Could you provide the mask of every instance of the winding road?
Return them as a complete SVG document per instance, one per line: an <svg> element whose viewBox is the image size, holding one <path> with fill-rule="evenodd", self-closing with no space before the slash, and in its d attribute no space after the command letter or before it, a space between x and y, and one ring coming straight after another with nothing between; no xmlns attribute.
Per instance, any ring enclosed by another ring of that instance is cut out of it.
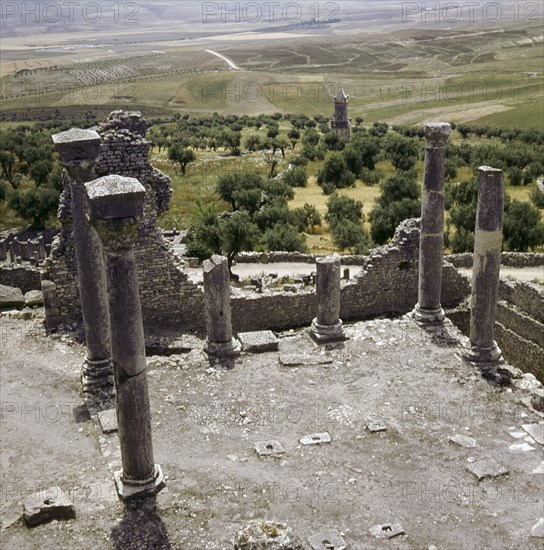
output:
<svg viewBox="0 0 544 550"><path fill-rule="evenodd" d="M241 70L235 63L226 57L212 50L207 50L205 51L220 58L226 62L232 70Z"/></svg>

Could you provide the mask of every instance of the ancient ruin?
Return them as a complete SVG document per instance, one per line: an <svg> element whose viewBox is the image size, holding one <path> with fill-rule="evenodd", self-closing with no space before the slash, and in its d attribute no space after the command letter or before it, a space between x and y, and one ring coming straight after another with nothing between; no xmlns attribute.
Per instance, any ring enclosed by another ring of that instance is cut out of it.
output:
<svg viewBox="0 0 544 550"><path fill-rule="evenodd" d="M424 128L426 142L425 165L422 199L418 291L418 302L414 311L414 318L419 322L426 324L440 322L444 320L445 315L440 303L443 256L444 208L445 195L444 184L445 158L445 149L448 137L451 132L451 126L446 123L427 124Z"/></svg>
<svg viewBox="0 0 544 550"><path fill-rule="evenodd" d="M335 255L329 257L319 258L316 263L317 269L316 286L317 308L317 317L313 319L311 326L310 333L317 342L323 343L342 340L345 339L342 322L340 319L341 300L340 289L340 269L341 259L339 255Z"/></svg>
<svg viewBox="0 0 544 550"><path fill-rule="evenodd" d="M349 96L345 93L343 88L341 88L333 99L335 112L331 120L331 128L339 135L349 140L351 135L351 120L348 114L348 104Z"/></svg>
<svg viewBox="0 0 544 550"><path fill-rule="evenodd" d="M471 301L470 336L471 348L464 355L471 361L481 363L498 362L501 358L501 352L494 339L500 267L500 257L502 246L504 198L504 183L502 171L484 165L480 170L480 175L476 222Z"/></svg>
<svg viewBox="0 0 544 550"><path fill-rule="evenodd" d="M113 384L113 370L111 357L110 322L107 301L106 275L102 247L98 237L89 224L87 202L84 184L93 179L100 149L101 138L95 130L87 130L73 129L53 136L53 140L60 157L60 161L69 175L63 179L67 185L67 193L71 198L71 206L73 229L73 235L77 266L77 279L79 283L81 307L88 353L82 369L82 380L84 393L97 397L99 401L107 401ZM100 397L103 392L106 398Z"/></svg>
<svg viewBox="0 0 544 550"><path fill-rule="evenodd" d="M98 162L95 172L97 177L112 174L137 178L146 189L143 218L139 226L135 250L144 322L149 328L177 323L204 328L204 322L199 314L202 310L202 295L196 285L189 281L179 258L173 255L168 242L164 240L157 224L157 217L168 208L172 191L169 178L151 165L149 158L150 143L146 139L147 124L140 114L115 111L96 130L102 140ZM61 197L59 216L62 227L60 235L54 240L50 256L47 260L42 278L47 288L46 312L49 329L54 329L63 323L80 320L81 316L73 226L73 216L69 189L65 189Z"/></svg>
<svg viewBox="0 0 544 550"><path fill-rule="evenodd" d="M227 257L213 255L210 259L205 261L203 265L204 277L204 296L207 331L205 350L209 355L220 358L234 356L240 353L240 342L233 337L231 318L230 292L230 275Z"/></svg>
<svg viewBox="0 0 544 550"><path fill-rule="evenodd" d="M1 296L24 311L9 312L10 318L29 324L3 327L2 341L25 341L24 357L10 344L3 352L11 368L4 373L14 400L2 404L3 421L7 419L8 461L18 452L17 430L26 435L37 429L31 420L45 411L27 408L14 381L23 369L34 368L34 394L47 393L47 415L53 403L76 399L70 419L39 426L53 465L43 456L23 462L15 474L25 481L38 459L49 488L23 501L28 524L53 520L73 522L28 530L22 539L18 518L1 519L10 543L42 537L46 528L100 548L104 543L103 529L95 529L97 519L112 526L109 537L114 548L248 548L260 543L265 548L356 548L359 543L374 548L377 539L395 539L419 547L485 547L491 533L509 547L537 548L544 531L538 488L544 465L538 452L543 444L544 290L536 284L500 281L503 193L502 171L482 166L474 254L443 258L443 168L449 124L428 124L422 218L402 221L390 243L360 257L323 257L283 253L259 254L264 270L273 271L272 261L305 261L311 274L288 288L231 289L227 258L213 256L202 265L203 285L193 282L157 226L157 214L168 205L169 182L150 167L144 122L138 114L114 113L95 131L71 131L55 138L69 174L60 213L63 227L44 266L13 262L0 275L8 279L27 272L30 287L42 267L46 322L50 335L21 336L20 329L42 321L22 316L34 298L0 285ZM96 333L110 343L116 393L116 413L102 410L92 422L74 394L73 380L84 349L65 334L84 322L88 358ZM99 240L95 255L104 254L106 317L86 312L85 301L96 284L82 276L79 247L85 240L78 215L84 208L91 222L83 229ZM503 361L494 336L507 355L522 347L525 373ZM468 280L455 267L473 264L472 296ZM67 458L72 466L66 479L54 480ZM167 479L154 457L154 448L168 475L168 489L155 498ZM47 441L48 433L62 434L64 449ZM530 255L504 256L514 262L542 261ZM101 149L96 180L89 175L99 145ZM7 508L17 508L17 494L8 487ZM451 519L464 525L462 534L451 529ZM236 369L217 368L226 356ZM123 503L121 520L116 497L133 502ZM344 265L354 274L340 277ZM493 363L493 377L484 367ZM85 489L83 498L73 487Z"/></svg>
<svg viewBox="0 0 544 550"><path fill-rule="evenodd" d="M146 371L145 344L134 249L139 221L143 213L143 201L145 189L137 179L111 175L86 183L85 189L89 199L89 219L101 242L106 255L111 336L116 392L116 406L122 465L122 470L115 473L116 490L122 500L156 493L164 487L164 476L160 467L154 463L151 427L151 420Z"/></svg>

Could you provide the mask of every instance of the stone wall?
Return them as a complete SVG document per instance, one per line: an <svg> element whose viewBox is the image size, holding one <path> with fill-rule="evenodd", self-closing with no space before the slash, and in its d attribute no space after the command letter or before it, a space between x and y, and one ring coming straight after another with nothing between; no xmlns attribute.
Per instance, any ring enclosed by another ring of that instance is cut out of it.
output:
<svg viewBox="0 0 544 550"><path fill-rule="evenodd" d="M0 265L0 284L22 289L23 294L31 290L38 290L41 288L40 275L40 269L28 264L22 265L5 263Z"/></svg>
<svg viewBox="0 0 544 550"><path fill-rule="evenodd" d="M293 252L276 251L268 253L248 252L239 253L235 258L237 263L259 263L263 264L274 263L303 263L314 264L318 255L306 254L298 252ZM347 266L360 266L365 265L368 257L359 255L342 255L342 265Z"/></svg>
<svg viewBox="0 0 544 550"><path fill-rule="evenodd" d="M419 245L419 220L409 219L400 224L390 245L385 246L372 250L369 256L364 256L362 270L348 282L343 284L341 292L341 318L346 321L387 314L402 314L412 310L417 300ZM232 298L232 309L233 327L235 332L242 331L285 328L289 327L309 325L317 313L317 304L315 291L304 291L296 293L275 293L247 296L236 296ZM470 288L467 279L459 274L453 266L445 262L443 267L442 300L443 305L455 305L463 301L470 292Z"/></svg>
<svg viewBox="0 0 544 550"><path fill-rule="evenodd" d="M544 266L544 253L530 253L504 252L501 255L501 265L513 267L527 267ZM456 267L461 268L472 268L473 262L473 253L464 253L462 254L453 254L446 256L447 261Z"/></svg>
<svg viewBox="0 0 544 550"><path fill-rule="evenodd" d="M157 217L168 208L172 192L170 179L152 166L149 160L150 143L146 139L147 124L140 114L115 111L96 129L103 139L96 174L97 178L108 173L138 178L146 189L144 215L139 228L136 250L139 282L144 322L150 328L172 324L202 329L202 294L199 288L187 278L180 259L174 254L170 243L164 239L157 225ZM47 282L46 312L50 312L48 323L50 330L62 323L80 319L81 313L77 283L77 270L71 220L71 199L68 186L62 195L59 210L59 218L62 223L61 233L54 241L50 257L46 262L42 278Z"/></svg>
<svg viewBox="0 0 544 550"><path fill-rule="evenodd" d="M516 281L499 280L499 301L497 305L497 314L495 326L496 340L506 360L512 365L535 375L544 384L544 287L536 284ZM460 307L448 312L448 316L463 333L468 336L470 328L470 310L467 302Z"/></svg>

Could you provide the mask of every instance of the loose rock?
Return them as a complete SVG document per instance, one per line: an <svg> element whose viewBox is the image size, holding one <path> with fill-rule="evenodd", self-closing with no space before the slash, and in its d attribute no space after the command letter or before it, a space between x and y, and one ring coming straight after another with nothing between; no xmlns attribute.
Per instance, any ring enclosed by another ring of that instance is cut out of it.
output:
<svg viewBox="0 0 544 550"><path fill-rule="evenodd" d="M110 433L118 431L117 418L115 409L109 409L104 411L100 411L98 414L98 418L102 432L105 433Z"/></svg>
<svg viewBox="0 0 544 550"><path fill-rule="evenodd" d="M325 433L320 433L310 434L303 437L299 440L301 444L306 445L313 445L320 444L329 443L333 440L328 432L323 432Z"/></svg>
<svg viewBox="0 0 544 550"><path fill-rule="evenodd" d="M246 332L238 334L238 338L241 342L243 351L254 353L257 353L271 351L277 351L279 346L279 340L271 330L265 330L267 331Z"/></svg>
<svg viewBox="0 0 544 550"><path fill-rule="evenodd" d="M269 440L265 441L259 441L254 444L255 450L259 456L267 456L280 457L285 451L285 450L280 442L276 440Z"/></svg>
<svg viewBox="0 0 544 550"><path fill-rule="evenodd" d="M234 550L305 550L302 542L286 524L268 521L253 520L236 533L234 541Z"/></svg>
<svg viewBox="0 0 544 550"><path fill-rule="evenodd" d="M544 518L540 518L536 524L535 524L531 530L531 536L537 538L544 538Z"/></svg>
<svg viewBox="0 0 544 550"><path fill-rule="evenodd" d="M27 307L41 306L44 304L43 293L38 290L34 290L27 292L24 296L25 303Z"/></svg>
<svg viewBox="0 0 544 550"><path fill-rule="evenodd" d="M449 436L448 440L451 442L466 448L473 448L476 446L476 442L473 438L459 434L454 434L453 436Z"/></svg>
<svg viewBox="0 0 544 550"><path fill-rule="evenodd" d="M509 474L507 469L492 458L484 458L468 465L466 469L476 477L478 481L488 478L494 478Z"/></svg>
<svg viewBox="0 0 544 550"><path fill-rule="evenodd" d="M295 354L280 354L280 363L285 366L302 366L333 364L333 359L327 356L321 355Z"/></svg>
<svg viewBox="0 0 544 550"><path fill-rule="evenodd" d="M307 539L313 550L343 550L347 549L347 545L341 535L337 530L329 530L312 536Z"/></svg>
<svg viewBox="0 0 544 550"><path fill-rule="evenodd" d="M52 520L75 519L76 514L74 505L59 487L53 487L46 490L34 494L24 499L23 503L24 517L29 525L34 526Z"/></svg>
<svg viewBox="0 0 544 550"><path fill-rule="evenodd" d="M19 308L25 306L25 300L22 291L18 288L11 287L0 284L0 309L5 308Z"/></svg>
<svg viewBox="0 0 544 550"><path fill-rule="evenodd" d="M537 442L542 445L544 445L544 423L535 423L533 424L526 424L522 425L522 428Z"/></svg>
<svg viewBox="0 0 544 550"><path fill-rule="evenodd" d="M389 539L400 535L406 533L402 527L399 523L386 523L384 524L379 524L372 526L369 530L371 534L378 538Z"/></svg>

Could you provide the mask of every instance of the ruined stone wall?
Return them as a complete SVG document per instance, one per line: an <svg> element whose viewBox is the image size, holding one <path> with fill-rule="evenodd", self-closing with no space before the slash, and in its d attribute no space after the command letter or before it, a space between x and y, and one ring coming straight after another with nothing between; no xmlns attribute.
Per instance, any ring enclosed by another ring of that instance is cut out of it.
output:
<svg viewBox="0 0 544 550"><path fill-rule="evenodd" d="M152 166L149 160L150 143L146 139L147 124L140 114L115 111L96 129L103 139L96 173L97 177L112 174L138 178L146 189L144 216L140 225L136 248L138 275L144 321L148 327L173 324L202 328L202 293L195 284L188 280L180 259L174 255L170 244L164 239L157 225L157 217L168 208L172 193L170 179ZM49 281L47 294L54 303L49 309L53 318L63 322L80 319L81 315L77 282L77 269L73 239L69 187L60 198L59 217L62 223L62 231L53 244L50 258L46 262L43 279Z"/></svg>
<svg viewBox="0 0 544 550"><path fill-rule="evenodd" d="M300 253L301 252L291 252L275 251L269 253L247 252L239 253L235 259L237 263L260 263L265 264L272 263L302 263L315 264L316 259L316 255ZM366 264L366 256L356 255L342 255L342 265L349 266L357 266Z"/></svg>
<svg viewBox="0 0 544 550"><path fill-rule="evenodd" d="M343 284L341 292L341 316L342 320L358 319L378 315L395 313L402 314L412 310L417 301L419 245L419 220L411 219L400 224L390 245L385 246L372 250L369 256L364 257L364 264L360 272L348 282ZM233 327L235 332L242 331L281 328L309 325L317 313L317 303L315 291L306 291L297 293L276 293L247 296L236 296L232 298L232 311ZM442 300L443 305L455 305L463 301L469 293L470 289L467 279L459 274L453 266L445 262L443 267Z"/></svg>
<svg viewBox="0 0 544 550"><path fill-rule="evenodd" d="M0 267L0 284L21 289L23 293L25 293L31 290L38 290L41 288L40 275L40 269L31 265L3 264Z"/></svg>
<svg viewBox="0 0 544 550"><path fill-rule="evenodd" d="M499 280L499 301L497 305L497 313L495 325L495 337L505 359L512 365L535 375L544 384L544 287L536 284L517 281ZM470 328L470 312L468 303L466 303L452 312L448 312L448 316L463 333L468 336Z"/></svg>
<svg viewBox="0 0 544 550"><path fill-rule="evenodd" d="M544 266L544 253L530 253L508 252L503 252L501 255L501 265L513 267L527 267ZM453 254L446 256L447 261L456 267L461 268L472 268L473 262L473 253L463 253L461 254Z"/></svg>

